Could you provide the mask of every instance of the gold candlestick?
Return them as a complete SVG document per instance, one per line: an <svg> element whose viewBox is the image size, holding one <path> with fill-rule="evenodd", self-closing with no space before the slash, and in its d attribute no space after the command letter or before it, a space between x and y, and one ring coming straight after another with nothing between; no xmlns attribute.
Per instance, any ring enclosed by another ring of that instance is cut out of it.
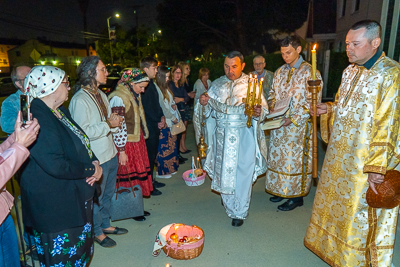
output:
<svg viewBox="0 0 400 267"><path fill-rule="evenodd" d="M317 105L318 93L320 89L321 80L309 80L308 82L309 88L312 93L312 108L314 112L313 116L312 117L312 150L313 148L312 155L312 176L314 185L317 185L318 177L318 146L317 141L318 143L317 136Z"/></svg>

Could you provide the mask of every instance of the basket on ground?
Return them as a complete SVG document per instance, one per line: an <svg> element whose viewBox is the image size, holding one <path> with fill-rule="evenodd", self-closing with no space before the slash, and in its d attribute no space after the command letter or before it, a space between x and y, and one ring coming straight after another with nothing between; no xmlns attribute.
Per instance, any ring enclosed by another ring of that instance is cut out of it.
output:
<svg viewBox="0 0 400 267"><path fill-rule="evenodd" d="M193 176L189 177L189 174L192 173L192 169L189 170L184 172L182 176L182 177L187 185L190 186L199 186L203 184L205 179L206 173L203 169L202 171L202 175L200 175L196 177Z"/></svg>
<svg viewBox="0 0 400 267"><path fill-rule="evenodd" d="M203 230L199 227L194 225L192 226L181 224L172 224L172 225L166 235L167 244L163 248L164 253L168 256L175 259L180 260L189 260L198 257L201 253L203 249L204 245L204 234ZM189 241L187 243L179 242L174 242L171 238L172 233L178 235L178 239L183 239L183 237L189 237Z"/></svg>

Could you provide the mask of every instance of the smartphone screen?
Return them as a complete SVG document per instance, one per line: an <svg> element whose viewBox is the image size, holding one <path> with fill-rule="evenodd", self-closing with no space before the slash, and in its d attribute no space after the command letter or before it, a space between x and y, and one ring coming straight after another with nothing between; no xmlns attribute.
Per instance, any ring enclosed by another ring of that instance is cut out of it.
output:
<svg viewBox="0 0 400 267"><path fill-rule="evenodd" d="M24 124L26 121L30 121L30 114L28 100L28 96L26 95L20 95L20 109L22 114L22 118L21 119Z"/></svg>

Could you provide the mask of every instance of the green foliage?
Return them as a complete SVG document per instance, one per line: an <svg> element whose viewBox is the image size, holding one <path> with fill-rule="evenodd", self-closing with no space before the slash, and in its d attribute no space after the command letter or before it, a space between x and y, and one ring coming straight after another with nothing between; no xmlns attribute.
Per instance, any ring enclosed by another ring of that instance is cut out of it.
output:
<svg viewBox="0 0 400 267"><path fill-rule="evenodd" d="M345 68L349 65L348 56L347 58L346 52L331 52L330 61L327 92L327 97L335 97L336 93L339 88L341 81L342 73Z"/></svg>

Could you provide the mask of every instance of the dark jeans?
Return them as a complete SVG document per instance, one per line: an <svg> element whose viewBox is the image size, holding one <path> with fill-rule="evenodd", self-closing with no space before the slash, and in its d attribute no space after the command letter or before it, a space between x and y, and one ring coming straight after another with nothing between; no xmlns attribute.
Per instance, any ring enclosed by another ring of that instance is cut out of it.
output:
<svg viewBox="0 0 400 267"><path fill-rule="evenodd" d="M148 139L145 140L146 144L147 152L149 160L151 174L153 183L154 183L155 179L153 173L156 162L156 159L158 152L159 139L160 131L157 127L157 130L153 129L149 129L149 135Z"/></svg>
<svg viewBox="0 0 400 267"><path fill-rule="evenodd" d="M99 203L94 204L93 211L93 215L94 233L96 237L104 233L102 230L111 226L110 220L110 216L111 199L115 190L116 184L116 180L118 168L118 159L115 155L113 158L106 162L100 165L103 169L103 173L100 186L101 188L101 193L99 197Z"/></svg>

